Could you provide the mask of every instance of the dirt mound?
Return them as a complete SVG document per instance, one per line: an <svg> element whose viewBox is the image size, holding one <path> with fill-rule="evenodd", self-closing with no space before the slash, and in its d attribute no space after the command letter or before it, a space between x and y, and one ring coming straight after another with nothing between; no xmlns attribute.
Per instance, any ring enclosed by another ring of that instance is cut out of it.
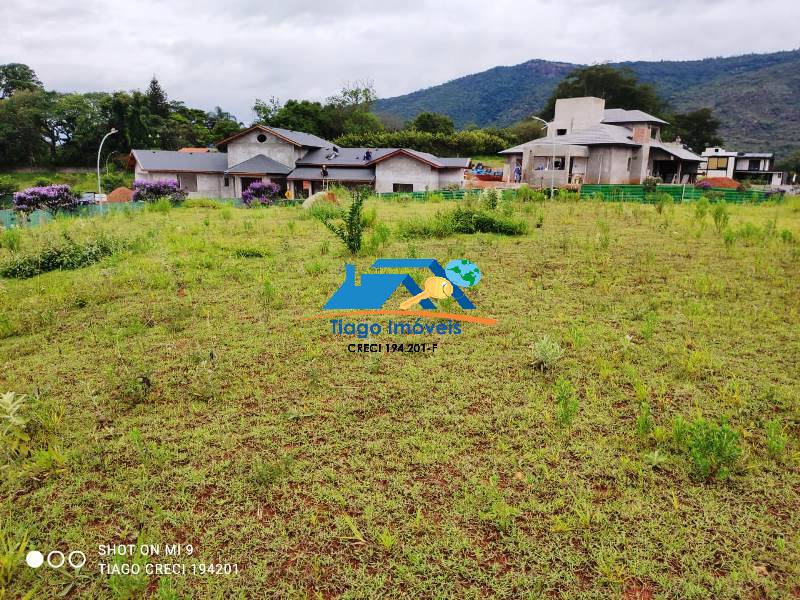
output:
<svg viewBox="0 0 800 600"><path fill-rule="evenodd" d="M735 189L739 187L740 183L728 177L712 177L710 178L706 178L698 182L698 187L727 188Z"/></svg>
<svg viewBox="0 0 800 600"><path fill-rule="evenodd" d="M337 203L337 199L335 194L332 192L322 191L314 194L310 196L310 197L303 201L302 206L303 208L308 209L317 201L326 201L335 204Z"/></svg>
<svg viewBox="0 0 800 600"><path fill-rule="evenodd" d="M107 196L107 202L128 202L132 201L134 191L125 187L118 187L111 192Z"/></svg>

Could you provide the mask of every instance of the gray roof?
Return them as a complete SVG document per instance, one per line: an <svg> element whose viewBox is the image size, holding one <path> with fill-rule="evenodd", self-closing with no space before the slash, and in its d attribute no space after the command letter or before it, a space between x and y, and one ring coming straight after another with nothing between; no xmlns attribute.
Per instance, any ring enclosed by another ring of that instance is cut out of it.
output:
<svg viewBox="0 0 800 600"><path fill-rule="evenodd" d="M215 152L199 153L153 150L139 150L135 149L131 152L142 169L147 171L168 172L224 172L227 168L227 154Z"/></svg>
<svg viewBox="0 0 800 600"><path fill-rule="evenodd" d="M225 173L256 173L285 175L291 172L292 168L264 155L259 154L227 169Z"/></svg>
<svg viewBox="0 0 800 600"><path fill-rule="evenodd" d="M296 165L307 165L350 166L354 167L358 166L371 165L398 151L402 151L421 160L430 163L436 168L465 168L469 166L470 158L455 158L451 157L441 158L429 153L403 148L372 148L360 147L354 148L340 147L334 152L332 144L330 146L311 151L298 161ZM371 159L368 161L363 158L367 150L371 151Z"/></svg>
<svg viewBox="0 0 800 600"><path fill-rule="evenodd" d="M368 167L328 167L328 174L325 180L366 182L373 182L375 178L373 169ZM288 179L294 180L322 181L321 167L297 167L289 174Z"/></svg>
<svg viewBox="0 0 800 600"><path fill-rule="evenodd" d="M568 134L552 137L542 137L502 151L499 154L515 154L522 153L528 146L554 143L572 145L611 145L638 146L642 145L633 141L631 131L624 127L605 124L599 124L580 130L574 131Z"/></svg>
<svg viewBox="0 0 800 600"><path fill-rule="evenodd" d="M627 123L652 122L662 124L668 124L667 122L654 116L639 110L630 110L615 108L611 109L605 109L603 115L603 123L613 124L618 123Z"/></svg>
<svg viewBox="0 0 800 600"><path fill-rule="evenodd" d="M742 152L738 152L737 156L745 158L774 158L774 153L762 153Z"/></svg>
<svg viewBox="0 0 800 600"><path fill-rule="evenodd" d="M660 149L682 160L696 162L701 162L705 159L680 145L653 141L650 144L651 148L655 148Z"/></svg>
<svg viewBox="0 0 800 600"><path fill-rule="evenodd" d="M316 148L329 147L333 145L331 142L312 134L275 127L269 127L267 128L290 140L302 146Z"/></svg>

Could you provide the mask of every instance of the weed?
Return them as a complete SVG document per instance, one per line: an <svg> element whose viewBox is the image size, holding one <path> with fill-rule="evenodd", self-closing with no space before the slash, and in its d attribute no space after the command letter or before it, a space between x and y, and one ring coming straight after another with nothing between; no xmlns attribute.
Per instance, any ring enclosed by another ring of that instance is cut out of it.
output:
<svg viewBox="0 0 800 600"><path fill-rule="evenodd" d="M227 205L222 202L207 198L189 198L183 202L182 207L187 208L198 208L221 209Z"/></svg>
<svg viewBox="0 0 800 600"><path fill-rule="evenodd" d="M4 523L0 523L0 598L4 597L5 590L10 584L13 579L16 572L24 563L24 559L28 543L28 539L27 534L12 533Z"/></svg>
<svg viewBox="0 0 800 600"><path fill-rule="evenodd" d="M578 400L576 391L573 385L565 377L559 377L554 386L554 394L557 408L556 413L556 420L559 425L563 427L570 427L578 410Z"/></svg>
<svg viewBox="0 0 800 600"><path fill-rule="evenodd" d="M244 247L235 249L233 253L234 257L239 258L261 258L269 256L271 254L268 250L252 247Z"/></svg>
<svg viewBox="0 0 800 600"><path fill-rule="evenodd" d="M86 242L76 242L65 234L63 243L50 245L37 252L25 254L15 254L0 267L0 275L10 278L23 279L55 270L69 270L81 268L92 264L108 256L121 251L128 247L129 243L103 234L101 234Z"/></svg>
<svg viewBox="0 0 800 600"><path fill-rule="evenodd" d="M153 201L147 203L145 207L148 212L151 212L164 214L169 213L173 206L173 203L167 198L160 198L160 199Z"/></svg>
<svg viewBox="0 0 800 600"><path fill-rule="evenodd" d="M278 296L277 291L275 287L272 283L269 277L265 277L261 290L261 296L263 303L267 306L275 306Z"/></svg>
<svg viewBox="0 0 800 600"><path fill-rule="evenodd" d="M653 429L653 421L650 406L648 402L641 402L636 421L636 429L638 437L644 442L650 435Z"/></svg>
<svg viewBox="0 0 800 600"><path fill-rule="evenodd" d="M723 418L719 423L709 422L703 418L698 418L689 425L686 438L686 447L691 461L693 474L700 479L710 479L715 478L723 480L728 478L731 470L740 457L742 452L739 442L739 434L731 428Z"/></svg>
<svg viewBox="0 0 800 600"><path fill-rule="evenodd" d="M644 318L644 322L640 331L640 335L645 341L649 341L652 337L656 327L658 321L656 313L653 311L649 311Z"/></svg>
<svg viewBox="0 0 800 600"><path fill-rule="evenodd" d="M666 463L668 462L668 457L659 450L656 449L651 451L644 454L643 457L644 462L649 466L654 469L660 468Z"/></svg>
<svg viewBox="0 0 800 600"><path fill-rule="evenodd" d="M265 462L260 457L255 460L251 467L251 481L255 486L263 488L268 488L274 485L289 475L294 464L294 460L292 456L286 455L273 462Z"/></svg>
<svg viewBox="0 0 800 600"><path fill-rule="evenodd" d="M482 191L481 196L481 204L486 210L493 211L497 209L500 198L500 193L497 189L493 188L487 188Z"/></svg>
<svg viewBox="0 0 800 600"><path fill-rule="evenodd" d="M707 215L708 215L710 207L710 202L705 196L701 196L699 200L695 204L695 218L699 223L703 224Z"/></svg>
<svg viewBox="0 0 800 600"><path fill-rule="evenodd" d="M464 501L465 507L468 511L477 513L479 520L489 523L502 532L509 532L514 525L515 520L521 513L520 509L508 503L498 485L499 479L496 475L492 475L487 483L479 482L470 490L466 491Z"/></svg>
<svg viewBox="0 0 800 600"><path fill-rule="evenodd" d="M782 428L778 419L773 419L768 421L765 428L767 449L770 456L776 459L780 458L784 452L787 445L788 439Z"/></svg>
<svg viewBox="0 0 800 600"><path fill-rule="evenodd" d="M532 345L534 358L533 367L543 371L552 369L555 365L562 357L564 352L560 344L556 341L545 335Z"/></svg>
<svg viewBox="0 0 800 600"><path fill-rule="evenodd" d="M780 233L780 237L783 242L787 244L790 244L794 242L794 236L792 231L787 229L783 229Z"/></svg>
<svg viewBox="0 0 800 600"><path fill-rule="evenodd" d="M338 224L333 222L334 218L327 216L320 217L323 224L342 241L351 255L355 256L360 251L362 244L362 239L364 226L362 218L363 205L364 201L364 192L358 191L353 193L353 199L347 212L346 213L338 212L336 218L341 219L342 223Z"/></svg>
<svg viewBox="0 0 800 600"><path fill-rule="evenodd" d="M378 536L378 541L385 551L389 551L396 545L397 541L397 537L390 532L387 528L383 528Z"/></svg>
<svg viewBox="0 0 800 600"><path fill-rule="evenodd" d="M0 396L0 446L2 452L2 464L6 465L19 459L27 457L31 453L30 437L27 430L28 424L28 418L25 414L27 406L26 401L26 396L17 394L13 392L6 392Z"/></svg>
<svg viewBox="0 0 800 600"><path fill-rule="evenodd" d="M729 222L730 216L726 202L722 201L714 203L712 210L712 216L716 230L718 234L722 233L727 227Z"/></svg>
<svg viewBox="0 0 800 600"><path fill-rule="evenodd" d="M388 242L391 236L391 232L388 226L382 223L378 223L372 231L370 236L367 241L365 249L369 255L378 255Z"/></svg>
<svg viewBox="0 0 800 600"><path fill-rule="evenodd" d="M233 212L231 208L227 206L220 210L220 217L225 221L229 221L231 220L233 216ZM289 223L292 224L294 223Z"/></svg>
<svg viewBox="0 0 800 600"><path fill-rule="evenodd" d="M0 235L0 248L7 248L11 253L19 251L22 241L22 235L20 227L10 227L4 229Z"/></svg>

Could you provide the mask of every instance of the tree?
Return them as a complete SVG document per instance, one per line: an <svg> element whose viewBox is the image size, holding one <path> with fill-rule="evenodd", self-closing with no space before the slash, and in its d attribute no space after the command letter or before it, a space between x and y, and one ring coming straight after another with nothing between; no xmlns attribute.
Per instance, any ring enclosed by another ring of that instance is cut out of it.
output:
<svg viewBox="0 0 800 600"><path fill-rule="evenodd" d="M776 163L776 166L779 170L787 172L800 178L800 150L796 150Z"/></svg>
<svg viewBox="0 0 800 600"><path fill-rule="evenodd" d="M519 144L545 136L546 133L544 125L539 121L534 119L526 119L517 122L505 129L505 133L511 138L511 144Z"/></svg>
<svg viewBox="0 0 800 600"><path fill-rule="evenodd" d="M432 112L421 112L413 120L408 123L408 128L433 133L451 134L455 131L455 127L451 118L443 114Z"/></svg>
<svg viewBox="0 0 800 600"><path fill-rule="evenodd" d="M327 134L325 116L322 103L305 100L292 100L290 99L275 113L270 123L273 126L310 133L320 136L324 136Z"/></svg>
<svg viewBox="0 0 800 600"><path fill-rule="evenodd" d="M574 69L557 85L539 115L547 120L553 119L556 99L589 96L605 98L607 108L638 109L656 116L663 112L665 106L652 85L639 82L637 76L631 69L614 67L610 65L594 65Z"/></svg>
<svg viewBox="0 0 800 600"><path fill-rule="evenodd" d="M12 96L0 101L0 164L13 165L21 164L34 165L45 161L47 156L47 146L43 140L41 126L43 114L43 95L42 91L18 90Z"/></svg>
<svg viewBox="0 0 800 600"><path fill-rule="evenodd" d="M0 66L0 99L9 98L14 92L24 90L31 91L44 89L41 82L31 68L24 64L18 63L9 63Z"/></svg>
<svg viewBox="0 0 800 600"><path fill-rule="evenodd" d="M371 108L377 97L372 82L368 81L363 81L344 85L339 94L329 97L324 108L326 125L326 137L332 138L349 132L348 125L357 128L359 132L370 131L379 131L382 127L380 120L376 118L372 119L363 115L367 113L371 114Z"/></svg>
<svg viewBox="0 0 800 600"><path fill-rule="evenodd" d="M273 125L272 121L277 113L278 113L282 106L279 99L274 96L265 101L257 98L254 103L253 110L256 115L256 119L253 124Z"/></svg>
<svg viewBox="0 0 800 600"><path fill-rule="evenodd" d="M151 80L146 95L150 114L164 118L168 117L170 113L170 106L168 100L167 95L154 75Z"/></svg>
<svg viewBox="0 0 800 600"><path fill-rule="evenodd" d="M670 119L671 123L662 136L666 139L673 139L680 137L682 142L696 152L702 152L706 147L719 146L723 143L723 139L719 136L718 132L721 122L715 117L711 108L703 108L689 112L675 115Z"/></svg>

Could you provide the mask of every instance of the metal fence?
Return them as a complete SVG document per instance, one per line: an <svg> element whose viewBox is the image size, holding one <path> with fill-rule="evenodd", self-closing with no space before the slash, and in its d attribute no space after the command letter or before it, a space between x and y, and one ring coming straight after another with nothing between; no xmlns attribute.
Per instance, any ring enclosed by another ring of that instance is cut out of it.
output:
<svg viewBox="0 0 800 600"><path fill-rule="evenodd" d="M100 216L126 210L141 210L145 204L144 202L126 202L124 203L109 203L90 205L80 207L75 211L67 214L72 216L87 217ZM22 215L13 210L0 210L0 224L7 228L12 226L25 224L20 221ZM31 213L27 221L27 225L39 225L50 222L54 219L54 215L50 211L42 210L36 210Z"/></svg>
<svg viewBox="0 0 800 600"><path fill-rule="evenodd" d="M658 185L655 193L646 190L644 186L638 185L583 184L580 189L580 199L597 199L607 201L622 201L642 203L656 203L658 193L665 193L670 195L675 202L686 202L695 201L704 196L713 202L719 198L729 203L761 203L770 197L766 192L759 190L740 191L728 188L699 188L689 185Z"/></svg>

